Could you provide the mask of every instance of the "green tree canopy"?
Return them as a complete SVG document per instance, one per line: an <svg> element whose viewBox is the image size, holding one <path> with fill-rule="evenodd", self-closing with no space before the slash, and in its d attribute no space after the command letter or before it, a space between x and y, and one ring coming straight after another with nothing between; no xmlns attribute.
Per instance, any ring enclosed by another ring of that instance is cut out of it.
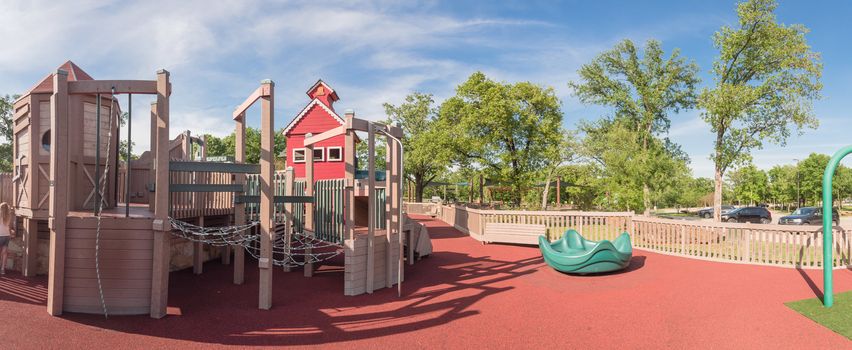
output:
<svg viewBox="0 0 852 350"><path fill-rule="evenodd" d="M642 161L632 170L643 173L638 174L642 186L643 206L647 214L651 206L652 197L650 180L668 169L653 167L653 157L651 148L655 138L668 132L671 122L668 114L693 107L696 99L695 86L699 81L697 77L698 68L695 63L688 63L676 48L667 59L659 41L651 40L647 41L644 53L640 53L632 41L625 39L614 48L599 55L590 63L583 66L579 71L581 82L568 83L582 102L607 106L614 108L615 118L627 122L627 127L634 130L624 142L633 142L640 146L633 152L641 152L635 156Z"/></svg>
<svg viewBox="0 0 852 350"><path fill-rule="evenodd" d="M213 156L226 156L235 157L235 135L233 131L231 134L221 138L210 134L206 134L207 150L208 157ZM260 154L261 134L259 129L247 126L245 139L246 149L246 163L259 164ZM274 155L276 159L276 169L283 169L283 161L285 158L281 156L286 149L286 138L282 133L283 128L274 133Z"/></svg>
<svg viewBox="0 0 852 350"><path fill-rule="evenodd" d="M796 166L792 165L776 165L770 169L767 173L769 183L768 196L776 203L781 204L786 207L798 200L798 172Z"/></svg>
<svg viewBox="0 0 852 350"><path fill-rule="evenodd" d="M752 164L747 165L739 168L729 174L729 180L732 186L734 200L743 205L754 205L763 202L768 194L769 184L767 174Z"/></svg>
<svg viewBox="0 0 852 350"><path fill-rule="evenodd" d="M699 99L699 106L704 109L703 118L710 126L715 136L714 150L711 157L715 164L715 179L716 185L714 198L715 216L718 221L720 212L723 176L729 167L750 161L750 150L762 147L764 140L784 145L791 132L806 127L816 127L818 122L812 111L812 100L819 98L822 65L818 54L811 51L805 39L808 30L802 25L784 25L777 22L774 12L777 6L775 0L750 0L738 4L737 9L739 19L737 28L724 26L714 36L714 45L721 53L713 64L714 86L703 91Z"/></svg>
<svg viewBox="0 0 852 350"><path fill-rule="evenodd" d="M449 153L440 140L443 136L441 128L436 128L437 112L432 95L415 92L405 97L405 102L397 106L387 103L383 104L388 118L388 122L400 126L404 133L403 143L404 147L404 164L406 177L412 179L415 187L416 202L422 202L424 188L430 184L434 179L445 172L449 163Z"/></svg>
<svg viewBox="0 0 852 350"><path fill-rule="evenodd" d="M470 167L484 170L489 178L505 183L513 188L511 201L518 206L522 197L534 179L535 171L548 165L553 148L558 146L563 136L561 104L552 88L545 88L529 82L521 82L512 84L499 82L490 79L480 72L475 72L466 81L457 87L455 96L448 99L440 107L438 126L442 134L442 146L449 150L456 164L462 167Z"/></svg>
<svg viewBox="0 0 852 350"><path fill-rule="evenodd" d="M584 157L600 165L601 186L605 196L599 202L603 207L622 210L649 210L655 201L667 201L665 192L687 177L691 177L688 167L688 157L677 146L666 139L652 138L647 146L634 142L624 142L624 140L635 140L637 131L629 121L623 118L604 118L594 122L581 122L580 131L585 134L582 144L581 153ZM649 194L646 203L645 188Z"/></svg>
<svg viewBox="0 0 852 350"><path fill-rule="evenodd" d="M13 118L14 112L14 102L18 97L18 95L6 95L4 96L0 96L0 134L2 134L2 142L0 142L0 172L11 172L14 164L13 145L14 133L14 122Z"/></svg>

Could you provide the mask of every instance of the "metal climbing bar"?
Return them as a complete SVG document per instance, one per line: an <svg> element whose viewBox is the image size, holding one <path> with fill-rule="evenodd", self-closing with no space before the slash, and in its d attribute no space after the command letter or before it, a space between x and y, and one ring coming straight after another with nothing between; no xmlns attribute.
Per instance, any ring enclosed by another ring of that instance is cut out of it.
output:
<svg viewBox="0 0 852 350"><path fill-rule="evenodd" d="M833 239L833 229L832 225L833 215L833 200L832 193L833 188L832 183L835 172L839 164L843 158L852 152L852 145L843 148L836 152L830 160L824 171L822 188L823 194L822 222L823 228L823 266L824 278L823 303L825 307L832 307L833 303L833 266L834 268L833 253L834 246Z"/></svg>

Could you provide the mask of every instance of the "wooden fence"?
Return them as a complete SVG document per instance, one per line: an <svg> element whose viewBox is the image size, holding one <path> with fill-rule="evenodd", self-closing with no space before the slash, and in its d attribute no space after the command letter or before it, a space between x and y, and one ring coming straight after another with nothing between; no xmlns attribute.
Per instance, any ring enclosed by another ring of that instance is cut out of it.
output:
<svg viewBox="0 0 852 350"><path fill-rule="evenodd" d="M634 248L666 254L718 261L802 268L822 268L823 261L822 246L823 237L820 226L773 225L726 223L698 220L676 220L637 216L630 212L525 211L481 210L477 209L428 203L406 203L406 211L412 214L430 214L437 208L437 218L472 236L481 235L488 223L514 223L541 224L547 227L548 239L557 239L566 229L574 228L590 240L615 239L622 231L630 232ZM837 268L852 267L852 238L850 232L840 227L834 227L834 240L833 266Z"/></svg>

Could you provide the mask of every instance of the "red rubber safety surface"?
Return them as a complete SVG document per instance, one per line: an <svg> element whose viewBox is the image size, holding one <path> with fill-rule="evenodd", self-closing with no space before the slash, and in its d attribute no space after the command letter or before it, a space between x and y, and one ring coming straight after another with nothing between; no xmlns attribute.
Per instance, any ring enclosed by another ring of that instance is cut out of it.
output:
<svg viewBox="0 0 852 350"><path fill-rule="evenodd" d="M100 315L67 314L54 318L45 313L46 281L45 277L26 279L15 273L0 277L0 348L201 348L223 346L318 346L340 348L479 348L496 349L539 348L698 348L850 349L852 342L785 307L783 302L814 297L822 284L821 271L717 263L637 251L629 268L622 273L594 276L574 276L558 273L544 264L537 248L494 244L484 246L440 221L419 217L428 225L435 253L407 269L402 298L398 298L395 288L355 297L343 297L343 278L339 267L324 266L311 278L304 278L300 269L290 273L275 271L273 310L257 310L257 266L247 262L245 285L232 285L232 267L210 261L202 275L193 275L189 269L170 274L169 316L158 321L144 316L115 316L106 320ZM835 270L835 287L838 292L852 289L852 270Z"/></svg>

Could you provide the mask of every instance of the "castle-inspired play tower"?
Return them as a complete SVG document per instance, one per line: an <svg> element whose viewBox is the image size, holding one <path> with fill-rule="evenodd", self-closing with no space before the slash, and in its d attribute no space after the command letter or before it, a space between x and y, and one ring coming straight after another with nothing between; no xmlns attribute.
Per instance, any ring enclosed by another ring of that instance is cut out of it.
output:
<svg viewBox="0 0 852 350"><path fill-rule="evenodd" d="M316 264L344 253L344 294L355 295L401 284L403 263L402 166L401 129L356 118L352 112L341 118L338 125L323 132L300 135L304 155L313 155L317 146L332 139L343 139L332 158L340 157L340 177L315 177L315 157L304 157L304 173L298 176L293 167L276 172L273 149L275 85L267 79L232 113L236 125L235 162L207 162L204 140L184 133L174 140L169 139L169 99L172 90L168 72L161 69L153 80L94 80L69 61L15 102L15 207L24 224L20 228L25 244L23 273L34 276L39 234L49 238L48 312L55 315L67 312L118 314L146 314L159 319L167 314L169 271L184 267L175 262L190 254L195 273L202 273L202 262L215 256L234 266L234 283L243 284L247 253L256 260L259 271L259 309L271 309L273 267L303 268L305 276L311 276ZM119 95L127 98L127 112L132 115L132 95L151 94L157 98L151 105L151 150L132 162L119 162ZM260 100L261 139L259 164L245 164L247 109ZM355 154L356 132L366 132L368 151L366 176L357 176ZM376 170L375 139L386 137L386 169ZM200 160L192 160L192 143L200 145ZM192 246L191 253L173 247L186 244Z"/></svg>

